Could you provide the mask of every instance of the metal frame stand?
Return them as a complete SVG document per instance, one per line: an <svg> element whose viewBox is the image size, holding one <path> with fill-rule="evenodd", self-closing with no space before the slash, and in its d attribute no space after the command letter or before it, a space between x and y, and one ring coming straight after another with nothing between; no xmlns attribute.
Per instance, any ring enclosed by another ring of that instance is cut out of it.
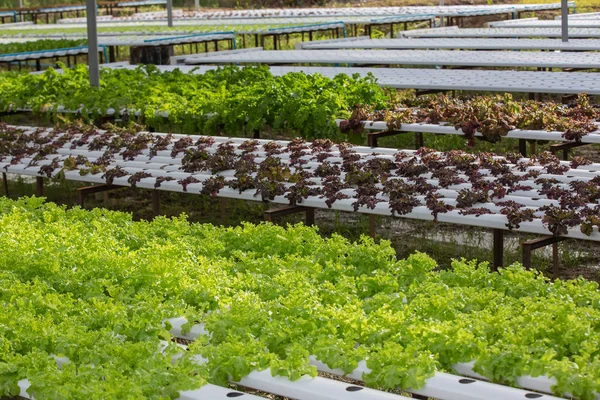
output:
<svg viewBox="0 0 600 400"><path fill-rule="evenodd" d="M518 139L518 142L519 152L523 157L527 157L528 155L527 148L527 144L528 140L526 139ZM532 155L536 153L536 141L531 141L530 144L529 154Z"/></svg>
<svg viewBox="0 0 600 400"><path fill-rule="evenodd" d="M266 210L264 213L264 220L272 223L276 220L284 216L304 212L305 214L305 225L310 226L315 225L315 209L313 208L301 206L285 206L285 207L273 209Z"/></svg>
<svg viewBox="0 0 600 400"><path fill-rule="evenodd" d="M500 229L493 229L493 261L492 270L497 271L499 267L503 267L504 263L504 231Z"/></svg>
<svg viewBox="0 0 600 400"><path fill-rule="evenodd" d="M228 221L227 213L228 199L226 198L219 198L219 210L221 223L223 226L227 225Z"/></svg>
<svg viewBox="0 0 600 400"><path fill-rule="evenodd" d="M152 190L152 208L153 216L156 217L160 215L160 195L158 190Z"/></svg>
<svg viewBox="0 0 600 400"><path fill-rule="evenodd" d="M552 236L548 236L539 238L522 242L521 244L522 252L522 262L523 266L527 269L531 269L531 254L533 250L550 245L552 245L553 251L553 255L552 259L553 263L552 270L553 275L556 275L558 272L559 263L558 256L558 243L568 239L567 238Z"/></svg>
<svg viewBox="0 0 600 400"><path fill-rule="evenodd" d="M4 191L6 197L9 197L9 192L7 175L4 171L2 174L3 185Z"/></svg>
<svg viewBox="0 0 600 400"><path fill-rule="evenodd" d="M41 197L44 195L44 178L42 177L36 177L36 196Z"/></svg>
<svg viewBox="0 0 600 400"><path fill-rule="evenodd" d="M369 217L369 234L371 238L375 238L376 236L375 216L374 214L370 214Z"/></svg>
<svg viewBox="0 0 600 400"><path fill-rule="evenodd" d="M78 188L76 190L76 203L82 208L84 208L85 202L85 196L96 193L104 192L121 188L117 186L105 184L101 184L99 185L89 186Z"/></svg>
<svg viewBox="0 0 600 400"><path fill-rule="evenodd" d="M378 139L381 138L399 135L403 134L407 134L409 132L393 131L380 131L376 132L371 132L367 133L367 142L368 146L373 147L378 147ZM415 142L415 149L418 149L424 146L424 140L422 132L414 132Z"/></svg>
<svg viewBox="0 0 600 400"><path fill-rule="evenodd" d="M588 145L588 143L570 142L563 142L565 143L554 144L550 145L550 152L554 155L555 155L560 151L564 152L563 153L563 157L562 157L564 161L568 161L569 151L570 149Z"/></svg>

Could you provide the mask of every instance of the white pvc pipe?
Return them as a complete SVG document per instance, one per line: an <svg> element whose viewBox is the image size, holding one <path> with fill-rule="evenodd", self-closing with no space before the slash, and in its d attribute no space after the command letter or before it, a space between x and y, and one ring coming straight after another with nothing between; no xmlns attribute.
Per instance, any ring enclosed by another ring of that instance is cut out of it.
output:
<svg viewBox="0 0 600 400"><path fill-rule="evenodd" d="M495 384L484 381L468 379L458 376L440 372L436 372L433 377L426 379L424 387L417 389L409 389L408 392L430 397L447 400L520 400L527 399L527 391ZM370 373L370 369L366 365L364 360L359 362L359 366L348 375L340 369L331 369L325 364L317 360L315 356L310 356L309 361L319 371L345 377L362 382L364 375ZM176 338L180 332L180 326L187 321L184 317L169 319L169 322L175 327L170 331ZM248 376L249 381L241 380L240 384L250 387L257 386L256 382L265 378L254 372ZM202 324L196 324L191 328L198 332L207 332ZM549 395L540 395L539 400L557 400L560 398ZM192 341L199 336L188 333L185 338ZM379 399L379 397L365 397L365 399ZM290 397L298 398L291 394Z"/></svg>

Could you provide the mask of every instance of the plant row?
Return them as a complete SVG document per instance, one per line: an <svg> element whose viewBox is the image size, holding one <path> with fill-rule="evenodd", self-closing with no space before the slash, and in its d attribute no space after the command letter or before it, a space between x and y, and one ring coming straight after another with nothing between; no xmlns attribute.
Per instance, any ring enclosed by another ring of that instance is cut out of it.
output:
<svg viewBox="0 0 600 400"><path fill-rule="evenodd" d="M18 395L17 381L27 378L32 384L28 392L38 400L64 398L75 399L176 398L179 390L197 388L206 382L226 385L230 376L236 381L253 370L270 369L271 373L296 379L305 374L317 374L308 357L312 354L330 367L352 372L363 359L371 371L362 378L370 387L417 389L437 371L449 371L455 363L476 360L474 370L496 382L512 384L519 375L555 377L555 394L571 393L577 399L592 399L600 389L598 342L600 335L600 296L597 283L580 280L550 282L539 273L516 265L491 273L486 264L456 260L450 268L439 271L435 261L422 253L398 261L389 243L364 238L354 244L337 235L323 239L314 228L247 224L233 229L188 223L184 217L171 219L160 217L151 222L133 222L129 214L98 210L66 209L33 197L14 201L0 197L0 307L0 395ZM210 336L200 336L174 364L171 356L179 349L173 343L162 353L156 351L161 341L172 338L162 321L177 315L203 324ZM197 353L209 361L203 367L192 363ZM71 361L58 369L54 357L67 357Z"/></svg>
<svg viewBox="0 0 600 400"><path fill-rule="evenodd" d="M244 34L244 32L265 31L272 28L282 28L299 25L298 23L280 24L275 25L271 24L261 23L244 25L223 23L218 25L212 24L209 25L200 23L194 25L190 24L178 25L176 21L174 27L168 27L165 20L165 25L150 25L142 23L129 23L125 22L119 26L104 26L99 23L98 30L98 34L142 34L147 33L151 34L162 33L166 35L183 35L187 34L232 31L239 35ZM56 36L63 35L82 36L86 35L86 27L74 27L67 24L60 25L54 24L42 26L38 25L35 29L27 29L27 26L20 29L15 28L5 29L0 25L0 35L8 37L53 35ZM319 36L316 32L314 36Z"/></svg>
<svg viewBox="0 0 600 400"><path fill-rule="evenodd" d="M581 137L598 130L596 122L600 120L600 107L590 104L589 98L584 94L578 96L574 104L566 105L549 102L540 102L531 100L519 101L513 99L511 95L507 94L503 96L481 96L465 99L443 95L409 99L388 109L380 109L372 105L357 105L354 109L351 117L339 126L343 132L361 133L364 129L364 121L386 121L389 130L401 129L402 124L420 123L435 124L445 123L463 131L470 144L474 143L475 133L480 131L485 141L496 142L513 129L544 131L561 131L565 140L580 141Z"/></svg>
<svg viewBox="0 0 600 400"><path fill-rule="evenodd" d="M56 112L59 107L93 117L104 115L110 108L124 119L137 119L156 131L174 128L187 133L215 134L221 129L234 136L247 136L256 130L295 137L299 135L306 139L327 138L334 140L363 141L360 135L347 136L340 133L335 124L335 118L350 118L341 125L342 132L362 133L364 121L386 121L389 129L397 129L405 123L449 124L462 131L471 143L476 132L481 132L485 140L496 142L512 129L560 131L567 140L579 140L582 136L599 129L595 122L600 119L600 109L590 103L587 96L581 95L574 104L565 105L548 102L514 100L510 95L467 98L453 98L443 95L424 97L410 97L398 103L392 91L379 87L373 77L349 77L343 74L331 79L316 74L292 73L282 76L273 76L267 67L227 67L201 74L195 72L183 73L179 70L162 72L152 65L135 69L102 69L100 89L90 89L85 65L59 73L51 69L40 75L9 73L0 75L0 89L3 95L0 101L0 110L31 109L37 112Z"/></svg>
<svg viewBox="0 0 600 400"><path fill-rule="evenodd" d="M200 193L215 196L225 187L241 192L251 190L265 202L283 196L291 205L300 204L307 199L322 199L328 208L338 201L350 200L354 211L373 209L380 203L388 208L392 215L407 215L419 207L426 207L436 221L439 214L457 211L462 215L505 215L508 229L518 229L523 222L539 221L554 235L567 235L570 228L577 227L588 236L600 229L600 172L587 160L577 156L570 164L561 161L549 152L527 159L513 153L504 158L487 153L473 155L458 151L438 152L425 148L413 153L401 151L384 155L356 149L348 143L338 144L323 139L307 142L300 139L284 142L248 140L235 143L231 141L216 141L214 137L159 135L140 131L138 126L127 129L108 126L109 130L101 131L92 126L72 126L51 130L31 128L28 132L2 124L0 128L0 159L6 170L13 165L24 165L50 178L63 176L65 171L78 171L80 175L99 175L110 185L119 177L133 187L142 180L153 180L155 189L168 180L176 182L186 191L189 185L200 185ZM154 164L139 168L139 161Z"/></svg>
<svg viewBox="0 0 600 400"><path fill-rule="evenodd" d="M359 103L372 103L384 106L387 94L377 85L372 77L363 78L340 75L332 79L317 75L306 75L302 73L291 73L284 76L273 76L267 67L247 68L227 67L203 74L159 71L155 66L138 67L134 70L120 69L102 69L99 89L89 87L87 67L80 65L59 73L51 69L40 75L9 73L0 75L0 89L3 94L0 100L0 110L31 109L37 112L53 112L60 106L92 116L105 115L108 109L118 110L123 118L135 118L132 110L139 112L145 124L158 130L164 123L187 132L215 133L218 125L238 135L256 130L271 129L283 132L289 131L307 138L328 137L341 137L335 123L335 116L346 115L353 105ZM159 114L168 112L168 121Z"/></svg>
<svg viewBox="0 0 600 400"><path fill-rule="evenodd" d="M50 50L62 48L77 47L87 45L87 40L79 39L42 39L39 40L23 42L7 43L0 44L0 55L7 54L27 52L46 50Z"/></svg>

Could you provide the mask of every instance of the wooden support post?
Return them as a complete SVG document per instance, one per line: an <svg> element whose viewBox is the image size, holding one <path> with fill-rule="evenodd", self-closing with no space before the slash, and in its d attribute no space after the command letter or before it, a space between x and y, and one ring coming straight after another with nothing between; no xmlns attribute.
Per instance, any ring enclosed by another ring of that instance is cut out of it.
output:
<svg viewBox="0 0 600 400"><path fill-rule="evenodd" d="M285 206L285 207L273 209L266 210L264 213L264 220L272 223L276 220L284 216L304 212L305 214L305 225L314 225L315 219L314 209L312 208L301 206Z"/></svg>
<svg viewBox="0 0 600 400"><path fill-rule="evenodd" d="M152 190L152 207L153 217L156 217L160 215L160 195L158 190Z"/></svg>
<svg viewBox="0 0 600 400"><path fill-rule="evenodd" d="M493 270L496 271L503 266L504 262L503 258L504 244L504 231L501 229L493 229Z"/></svg>
<svg viewBox="0 0 600 400"><path fill-rule="evenodd" d="M8 184L7 175L4 171L2 174L4 193L7 198L9 195L9 191Z"/></svg>
<svg viewBox="0 0 600 400"><path fill-rule="evenodd" d="M553 247L553 273L556 273L558 269L558 248L557 244L562 241L566 240L566 238L553 236L548 236L544 237L526 241L521 243L522 255L522 262L523 266L527 269L531 269L531 254L533 250L550 245L554 246Z"/></svg>
<svg viewBox="0 0 600 400"><path fill-rule="evenodd" d="M40 197L44 195L44 178L42 177L36 177L36 196Z"/></svg>

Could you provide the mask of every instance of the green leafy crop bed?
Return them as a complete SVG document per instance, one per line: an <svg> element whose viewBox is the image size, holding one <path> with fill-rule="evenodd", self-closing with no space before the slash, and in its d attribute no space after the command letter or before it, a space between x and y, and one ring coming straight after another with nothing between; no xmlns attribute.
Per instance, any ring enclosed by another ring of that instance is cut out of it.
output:
<svg viewBox="0 0 600 400"><path fill-rule="evenodd" d="M492 274L486 265L456 260L450 269L439 271L434 260L420 253L399 261L387 242L377 244L367 237L354 244L337 235L323 239L315 229L301 226L283 228L265 224L226 228L188 223L184 217L174 219L158 218L152 222L133 222L128 214L100 210L86 211L76 208L68 210L37 198L0 199L0 396L18 394L17 380L29 378L35 399L75 399L176 398L178 390L198 387L207 381L224 385L228 374L238 379L254 369L270 368L273 373L296 379L303 374L317 373L307 360L312 353L330 366L352 371L363 358L373 372L363 377L367 384L380 387L418 388L436 370L449 370L455 362L477 360L475 370L493 380L510 384L518 375L551 375L558 379L557 393L569 392L581 399L591 399L600 388L600 297L596 283L580 280L550 282L538 273L515 265ZM164 353L158 352L159 341L171 338L161 321L179 315L204 324L213 338L201 337L180 360L170 363L177 346L170 345ZM209 360L207 366L195 366L190 357L199 353ZM68 357L71 361L60 370L51 355Z"/></svg>
<svg viewBox="0 0 600 400"><path fill-rule="evenodd" d="M57 40L53 39L45 39L19 43L12 43L0 44L0 54L7 54L36 51L56 49L83 46L87 44L87 40L79 39L78 40L64 39Z"/></svg>
<svg viewBox="0 0 600 400"><path fill-rule="evenodd" d="M51 69L40 75L9 73L0 75L0 109L31 108L38 112L61 105L70 110L82 109L103 114L110 108L118 110L131 109L141 111L145 124L152 128L159 128L166 120L155 112L168 112L168 123L170 127L179 127L185 132L214 134L217 124L223 124L225 131L238 135L268 126L279 131L290 130L308 139L342 136L335 124L335 116L347 115L354 104L372 103L382 107L388 97L372 78L349 77L343 74L331 79L322 76L293 73L280 77L273 76L267 67L247 68L228 67L202 74L184 73L178 70L171 72L161 72L154 66L140 67L134 70L116 69L102 69L100 89L89 89L87 68L83 65L79 65L60 74Z"/></svg>

